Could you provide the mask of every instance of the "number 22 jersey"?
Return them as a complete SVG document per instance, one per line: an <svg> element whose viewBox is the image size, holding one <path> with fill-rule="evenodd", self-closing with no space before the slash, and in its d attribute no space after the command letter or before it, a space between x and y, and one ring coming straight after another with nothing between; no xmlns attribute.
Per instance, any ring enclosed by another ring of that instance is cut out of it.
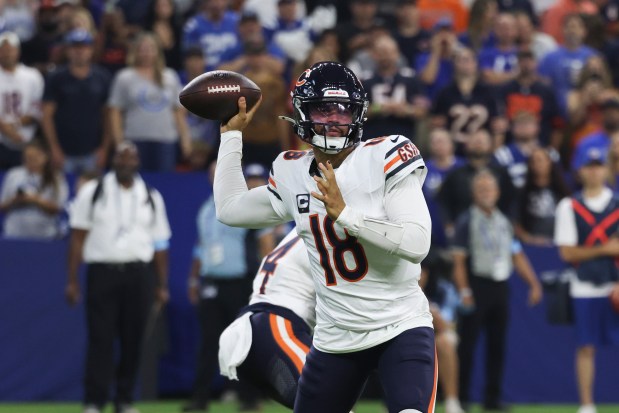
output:
<svg viewBox="0 0 619 413"><path fill-rule="evenodd" d="M433 327L427 299L418 285L421 266L397 257L352 236L328 217L323 203L311 196L311 192L319 192L313 176L318 170L312 151L289 151L280 154L272 165L268 186L272 206L281 217L293 216L297 226L297 231L307 248L314 285L316 289L316 324L313 344L320 351L335 353L359 351L387 341L408 329L422 326ZM387 137L372 139L358 145L335 171L336 179L345 203L354 210L361 211L369 218L388 220L384 204L385 195L399 182L411 174L419 178L421 186L426 173L423 160L416 147L405 137L394 135Z"/></svg>

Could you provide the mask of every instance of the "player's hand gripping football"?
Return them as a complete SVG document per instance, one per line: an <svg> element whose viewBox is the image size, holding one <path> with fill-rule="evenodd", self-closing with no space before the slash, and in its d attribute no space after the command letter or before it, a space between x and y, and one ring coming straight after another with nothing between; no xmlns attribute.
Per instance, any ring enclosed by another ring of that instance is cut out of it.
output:
<svg viewBox="0 0 619 413"><path fill-rule="evenodd" d="M311 193L313 197L323 202L325 206L328 216L335 222L345 207L346 206L336 181L335 173L332 164L328 160L326 164L320 163L318 166L322 173L322 177L317 175L314 176L314 180L316 181L318 188L321 193L313 192Z"/></svg>
<svg viewBox="0 0 619 413"><path fill-rule="evenodd" d="M251 110L247 113L247 105L245 97L240 97L238 101L239 112L234 116L226 123L221 125L220 132L222 133L234 130L243 131L251 121L256 111L260 105L262 100L262 96L258 101Z"/></svg>

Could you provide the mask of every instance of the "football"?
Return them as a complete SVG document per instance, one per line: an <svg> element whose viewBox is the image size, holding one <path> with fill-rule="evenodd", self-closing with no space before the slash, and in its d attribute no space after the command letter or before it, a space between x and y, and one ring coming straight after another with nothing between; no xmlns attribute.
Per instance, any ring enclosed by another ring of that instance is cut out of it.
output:
<svg viewBox="0 0 619 413"><path fill-rule="evenodd" d="M184 87L179 96L180 101L183 106L195 115L208 119L219 120L225 123L231 118L238 113L238 99L243 95L246 99L248 112L261 97L261 90L254 82L241 74L231 71L217 70L204 73L197 77Z"/></svg>

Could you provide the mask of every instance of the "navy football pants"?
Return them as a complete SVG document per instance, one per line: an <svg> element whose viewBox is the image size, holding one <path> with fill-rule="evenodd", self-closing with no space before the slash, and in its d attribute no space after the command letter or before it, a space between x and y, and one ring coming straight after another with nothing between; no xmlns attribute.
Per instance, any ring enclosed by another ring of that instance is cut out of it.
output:
<svg viewBox="0 0 619 413"><path fill-rule="evenodd" d="M424 413L433 413L436 394L437 367L435 353L434 330L427 327L421 327L408 330L388 341L372 348L356 352L335 354L321 352L312 347L307 357L300 381L294 409L294 413L347 413L351 410L361 393L368 377L376 369L384 391L389 413L397 413L411 409Z"/></svg>

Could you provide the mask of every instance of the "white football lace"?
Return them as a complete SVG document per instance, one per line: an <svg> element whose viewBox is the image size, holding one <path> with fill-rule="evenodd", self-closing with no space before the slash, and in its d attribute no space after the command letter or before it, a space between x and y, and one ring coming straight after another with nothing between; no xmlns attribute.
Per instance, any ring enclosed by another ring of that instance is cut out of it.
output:
<svg viewBox="0 0 619 413"><path fill-rule="evenodd" d="M220 86L216 86L208 87L207 92L210 93L217 93L236 92L240 92L240 86L238 85L218 85Z"/></svg>

